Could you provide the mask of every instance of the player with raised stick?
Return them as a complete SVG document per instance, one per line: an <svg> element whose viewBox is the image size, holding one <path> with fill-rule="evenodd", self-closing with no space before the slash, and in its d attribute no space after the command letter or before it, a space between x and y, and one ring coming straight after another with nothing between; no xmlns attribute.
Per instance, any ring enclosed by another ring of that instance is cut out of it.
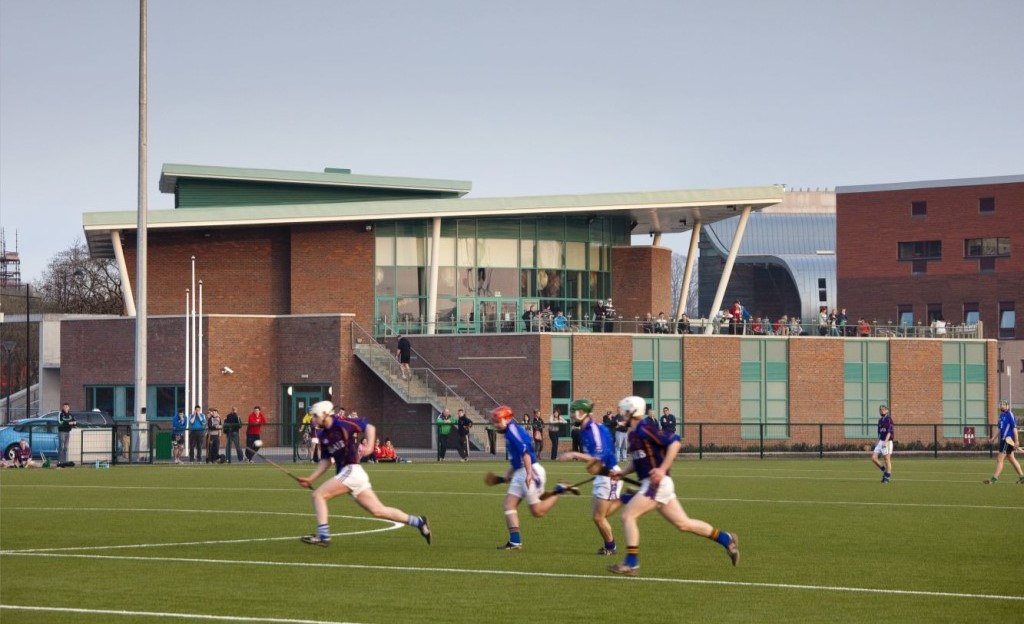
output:
<svg viewBox="0 0 1024 624"><path fill-rule="evenodd" d="M1000 400L999 405L1000 413L997 429L989 442L993 444L998 440L999 448L996 458L996 465L992 478L984 480L985 484L995 484L1003 468L1004 460L1008 459L1018 476L1017 484L1024 484L1024 473L1020 464L1014 456L1014 452L1019 446L1019 440L1015 418L1007 400Z"/></svg>
<svg viewBox="0 0 1024 624"><path fill-rule="evenodd" d="M499 433L504 433L510 466L504 477L498 477L489 472L484 481L489 485L508 483L509 485L504 502L504 513L510 539L498 550L518 550L522 548L518 511L519 504L525 497L533 517L542 518L558 500L557 494L568 492L578 495L579 489L561 482L557 485L552 496L542 500L546 476L545 468L538 462L531 437L515 419L512 409L507 406L500 406L491 411L492 422Z"/></svg>
<svg viewBox="0 0 1024 624"><path fill-rule="evenodd" d="M681 439L676 433L660 431L655 424L645 420L645 401L636 395L623 398L619 405L619 412L629 420L628 446L630 462L622 473L627 474L635 471L642 480L641 490L623 509L621 516L625 532L627 551L626 561L608 566L608 570L617 574L635 576L638 570L640 536L637 519L656 508L665 519L681 531L691 533L711 539L725 548L734 566L739 562L738 538L735 534L722 531L701 520L689 518L676 497L673 480L669 473L673 462L681 447Z"/></svg>
<svg viewBox="0 0 1024 624"><path fill-rule="evenodd" d="M317 524L317 533L301 537L303 543L327 547L331 539L328 521L328 501L334 497L350 493L358 504L375 517L403 523L416 528L430 545L432 539L427 517L410 515L401 510L383 505L372 489L368 476L360 463L361 458L372 453L376 438L375 427L361 418L343 418L332 415L334 405L329 401L322 401L312 405L313 424L321 429L319 436L321 451L321 460L312 474L297 479L299 484L308 488L330 467L333 458L336 468L336 474L313 491L312 496ZM359 443L364 435L367 441L364 446Z"/></svg>
<svg viewBox="0 0 1024 624"><path fill-rule="evenodd" d="M588 462L588 472L594 474L593 493L592 518L603 540L603 545L595 554L607 556L615 555L617 551L613 530L607 518L628 501L629 497L622 498L623 482L617 478L621 470L618 465L612 434L604 425L597 422L592 418L593 403L587 399L579 399L571 403L572 418L580 425L580 441L584 452L569 451L561 453L558 457L559 461L578 460Z"/></svg>

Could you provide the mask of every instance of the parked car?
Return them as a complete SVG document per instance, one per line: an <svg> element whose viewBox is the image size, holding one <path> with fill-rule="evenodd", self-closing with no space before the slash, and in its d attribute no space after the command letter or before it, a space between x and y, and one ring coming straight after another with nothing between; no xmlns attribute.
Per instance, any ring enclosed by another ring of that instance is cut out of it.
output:
<svg viewBox="0 0 1024 624"><path fill-rule="evenodd" d="M16 420L0 428L0 449L3 449L3 456L9 460L14 458L15 449L22 438L28 440L35 458L41 458L43 454L50 457L56 457L58 446L58 412L52 412L43 416ZM110 428L114 426L114 420L108 414L97 411L84 411L80 412L72 412L79 428Z"/></svg>

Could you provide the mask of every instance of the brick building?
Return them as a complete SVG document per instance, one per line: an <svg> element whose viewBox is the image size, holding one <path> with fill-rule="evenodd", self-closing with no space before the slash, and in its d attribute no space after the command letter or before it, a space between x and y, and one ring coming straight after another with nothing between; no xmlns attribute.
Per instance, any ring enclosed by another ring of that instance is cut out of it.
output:
<svg viewBox="0 0 1024 624"><path fill-rule="evenodd" d="M661 236L780 203L784 190L774 187L557 196L467 199L468 182L353 175L345 169L318 173L165 165L160 188L175 195L175 210L150 212L148 232L148 314L147 419L160 425L192 400L185 387L186 353L195 352L204 406L237 406L243 414L259 403L281 427L269 442L288 444L305 407L323 397L359 410L401 446L430 447L432 409L464 406L480 420L495 403L509 403L518 413L533 408L566 412L572 398L587 396L601 409L614 409L622 396L636 394L679 415L687 441L706 434L689 424L718 423L704 441L741 446L766 437L781 443L812 443L823 435L820 422L830 426L829 440L859 442L872 436L878 401L890 402L901 423L932 423L943 412L943 437L959 438L963 424L984 424L995 401L995 343L975 340L926 341L669 335L645 335L621 320L605 330L589 316L595 304L613 298L621 319L669 307L671 251L657 245ZM134 296L124 317L67 321L61 329L61 394L77 406L105 409L123 420L135 414L133 372ZM137 244L134 211L85 214L85 232L93 255L118 258L126 290L133 295ZM532 332L521 316L531 306L562 310L570 319L570 332ZM393 377L396 333L413 334L415 380L407 384ZM193 260L203 294L197 345L185 340L189 305L194 306ZM968 371L956 379L921 373L922 356L946 362L949 344L958 351L942 370ZM629 234L652 234L652 246L631 246ZM89 353L111 354L98 363ZM963 397L953 406L943 395Z"/></svg>

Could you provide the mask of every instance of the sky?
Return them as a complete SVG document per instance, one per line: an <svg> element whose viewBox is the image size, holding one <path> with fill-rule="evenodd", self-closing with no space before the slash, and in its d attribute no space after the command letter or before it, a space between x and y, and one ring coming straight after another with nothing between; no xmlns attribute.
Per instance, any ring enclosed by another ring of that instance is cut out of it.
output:
<svg viewBox="0 0 1024 624"><path fill-rule="evenodd" d="M361 174L469 180L472 197L642 191L784 184L790 189L1024 174L1024 0L521 0L505 3L441 0L148 0L148 209L172 209L174 196L158 192L161 166L168 163L315 171L337 166ZM20 251L23 281L37 280L55 254L84 238L81 213L138 209L139 1L133 0L0 0L0 220L8 250ZM687 235L664 236L662 243L685 254Z"/></svg>

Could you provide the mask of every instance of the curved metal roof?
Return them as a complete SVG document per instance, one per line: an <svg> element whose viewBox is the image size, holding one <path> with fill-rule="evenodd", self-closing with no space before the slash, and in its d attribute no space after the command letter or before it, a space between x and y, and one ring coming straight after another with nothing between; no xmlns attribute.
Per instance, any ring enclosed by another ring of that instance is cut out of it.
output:
<svg viewBox="0 0 1024 624"><path fill-rule="evenodd" d="M835 213L796 214L790 213L752 213L749 218L736 260L737 263L758 264L772 264L784 268L792 278L801 298L801 318L805 320L815 319L820 305L834 306L836 299L836 259L835 255L836 223ZM708 240L723 257L727 255L739 222L738 217L707 225L704 229ZM820 302L818 279L826 279L826 302Z"/></svg>

